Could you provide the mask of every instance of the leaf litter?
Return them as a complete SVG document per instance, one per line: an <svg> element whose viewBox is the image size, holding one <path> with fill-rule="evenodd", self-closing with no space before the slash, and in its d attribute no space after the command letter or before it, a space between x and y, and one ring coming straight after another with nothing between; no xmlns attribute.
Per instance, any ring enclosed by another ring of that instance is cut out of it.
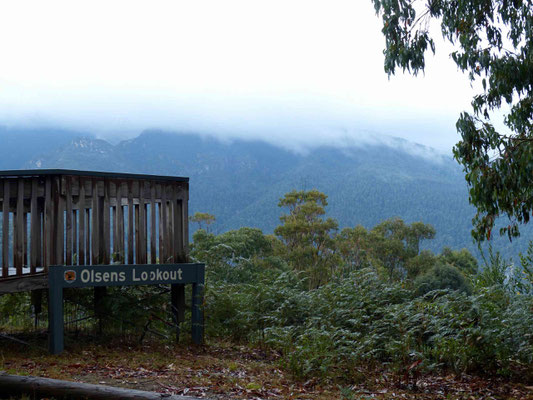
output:
<svg viewBox="0 0 533 400"><path fill-rule="evenodd" d="M186 344L164 344L155 342L138 345L112 342L108 344L74 344L60 356L45 354L24 346L0 347L0 370L11 374L28 375L107 385L218 400L231 399L347 399L458 399L463 400L486 399L516 399L533 400L533 385L506 381L502 378L494 378L465 375L422 375L413 380L386 370L371 369L363 371L365 378L356 384L315 378L304 381L295 378L281 368L278 354L260 349L223 342L214 342L204 346L194 346Z"/></svg>

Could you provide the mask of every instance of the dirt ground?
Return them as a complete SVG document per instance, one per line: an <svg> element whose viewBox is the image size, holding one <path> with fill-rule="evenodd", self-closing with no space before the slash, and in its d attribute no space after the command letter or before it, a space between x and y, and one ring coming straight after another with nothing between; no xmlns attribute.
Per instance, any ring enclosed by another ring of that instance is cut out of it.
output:
<svg viewBox="0 0 533 400"><path fill-rule="evenodd" d="M97 344L93 342L71 343L63 354L56 356L49 355L44 349L27 346L0 339L0 370L10 374L28 375L108 385L213 399L432 399L533 399L533 384L521 383L463 375L422 375L405 382L404 377L380 371L352 371L351 376L356 378L357 384L351 384L313 379L304 381L296 379L282 368L278 355L272 352L221 342L214 342L201 347L184 344L163 344L159 343L129 344L119 341Z"/></svg>

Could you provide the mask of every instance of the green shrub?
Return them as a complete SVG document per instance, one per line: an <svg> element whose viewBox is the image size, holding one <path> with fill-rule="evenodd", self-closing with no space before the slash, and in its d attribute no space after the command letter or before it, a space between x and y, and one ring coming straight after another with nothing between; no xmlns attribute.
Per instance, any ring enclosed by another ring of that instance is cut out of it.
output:
<svg viewBox="0 0 533 400"><path fill-rule="evenodd" d="M431 291L441 289L448 289L455 290L467 293L471 293L471 288L464 276L457 268L447 264L437 264L430 270L416 279L414 283L415 291L418 296L423 295Z"/></svg>
<svg viewBox="0 0 533 400"><path fill-rule="evenodd" d="M207 328L210 334L268 346L279 351L282 356L281 363L298 377L333 377L350 381L350 372L361 366L385 366L403 372L413 361L422 360L421 367L427 369L452 369L456 371L481 371L507 375L515 364L531 365L533 361L533 300L531 296L519 295L495 286L481 289L474 293L468 290L440 289L419 296L399 283L383 281L373 269L362 269L314 290L307 290L300 276L292 272L279 272L275 274L258 273L253 284L229 284L225 282L212 282L206 301ZM460 272L453 270L455 275L464 278Z"/></svg>

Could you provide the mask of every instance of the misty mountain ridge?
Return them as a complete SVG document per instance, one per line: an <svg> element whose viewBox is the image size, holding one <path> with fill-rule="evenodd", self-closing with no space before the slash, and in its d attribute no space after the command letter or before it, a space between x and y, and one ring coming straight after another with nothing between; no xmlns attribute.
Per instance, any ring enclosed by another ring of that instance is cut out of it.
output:
<svg viewBox="0 0 533 400"><path fill-rule="evenodd" d="M289 149L258 140L220 140L210 136L187 133L174 133L151 130L142 133L137 137L112 144L107 141L86 135L79 137L75 132L65 141L65 135L51 136L41 152L24 152L24 140L29 137L22 135L18 153L11 145L10 164L3 169L59 168L183 176L190 176L190 212L208 212L216 216L215 231L220 232L245 226L257 227L270 234L277 225L282 212L277 205L280 198L289 191L316 188L328 195L327 215L337 219L341 228L360 224L369 228L388 218L399 216L408 222L421 221L434 225L437 231L436 239L424 243L424 247L439 251L445 246L456 248L467 247L477 255L477 250L470 236L471 220L476 211L468 203L468 191L461 168L453 159L425 146L414 144L403 139L386 137L353 143L335 141L332 145L312 146L296 149ZM497 248L516 259L518 251L524 251L526 241L522 238L510 244L505 239L497 239ZM16 141L15 135L10 135L10 141ZM5 150L2 145L0 158Z"/></svg>

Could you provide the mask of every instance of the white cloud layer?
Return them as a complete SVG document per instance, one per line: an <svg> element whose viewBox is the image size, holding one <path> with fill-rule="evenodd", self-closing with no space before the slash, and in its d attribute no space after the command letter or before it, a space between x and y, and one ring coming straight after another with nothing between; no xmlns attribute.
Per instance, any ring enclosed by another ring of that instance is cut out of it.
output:
<svg viewBox="0 0 533 400"><path fill-rule="evenodd" d="M260 138L287 143L328 143L346 135L370 135L374 132L401 137L448 151L457 140L455 125L459 112L469 108L472 91L465 76L459 73L448 55L450 48L440 44L438 56L429 58L426 74L415 77L400 74L389 80L383 70L383 37L370 0L336 0L116 1L50 1L3 2L0 6L0 49L3 61L0 65L0 124L45 124L94 131L101 135L132 136L147 128L209 132L223 136Z"/></svg>

